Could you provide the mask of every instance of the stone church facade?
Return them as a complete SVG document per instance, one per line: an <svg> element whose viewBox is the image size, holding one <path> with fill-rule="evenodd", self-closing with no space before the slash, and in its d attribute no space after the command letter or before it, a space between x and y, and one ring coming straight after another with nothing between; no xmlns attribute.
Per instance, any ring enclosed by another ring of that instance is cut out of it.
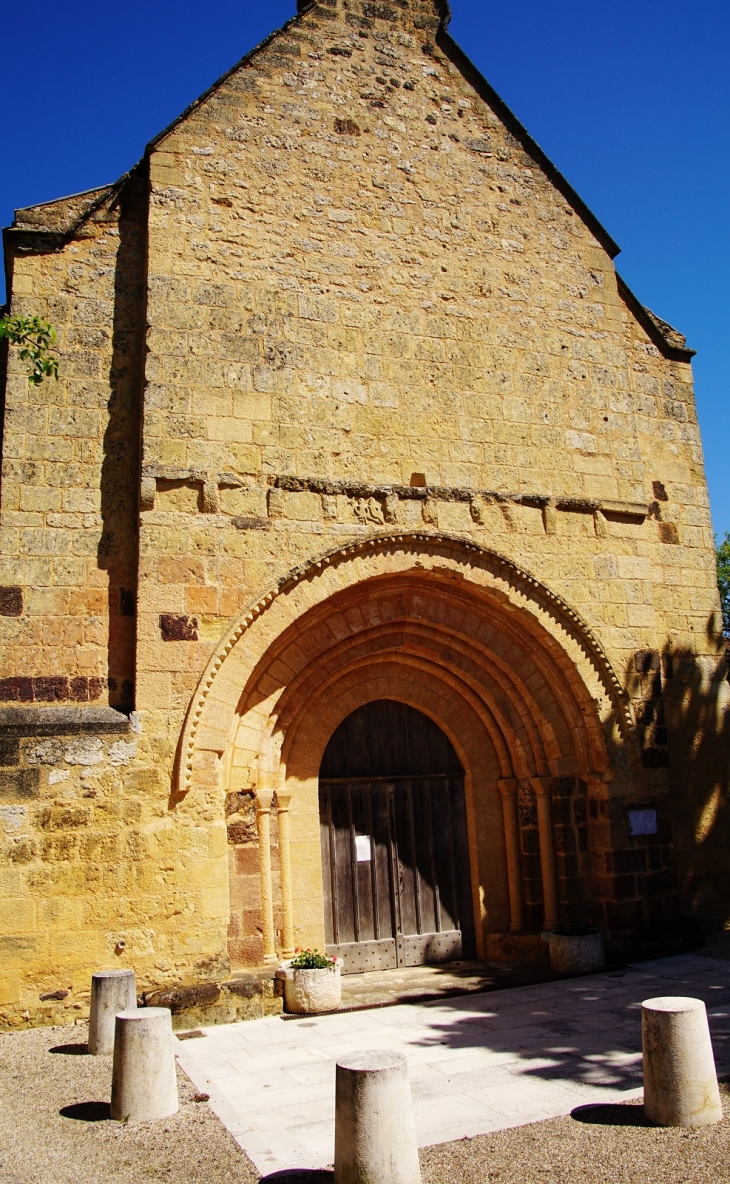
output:
<svg viewBox="0 0 730 1184"><path fill-rule="evenodd" d="M4 239L11 312L47 317L57 329L61 378L31 388L12 349L6 360L2 485L0 744L0 1022L12 1026L83 1014L92 970L131 964L145 992L195 986L199 998L234 1010L272 1006L268 968L300 945L343 949L353 969L443 957L541 958L541 930L593 920L625 951L691 917L708 929L729 919L727 688L711 525L686 339L643 306L616 274L611 238L449 36L446 0L300 0L300 14L251 53L149 145L141 162L115 185L20 211ZM436 867L448 833L453 866Z"/></svg>

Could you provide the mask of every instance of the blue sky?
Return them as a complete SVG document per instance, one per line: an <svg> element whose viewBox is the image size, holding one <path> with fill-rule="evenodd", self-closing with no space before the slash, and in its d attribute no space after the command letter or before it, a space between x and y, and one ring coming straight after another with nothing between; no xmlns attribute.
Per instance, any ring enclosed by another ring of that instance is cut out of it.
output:
<svg viewBox="0 0 730 1184"><path fill-rule="evenodd" d="M693 367L716 532L730 531L730 483L725 479L730 443L728 416L730 329L730 5L724 0L507 0L453 0L451 32L623 248L616 265L643 303L681 330L698 353ZM6 19L0 53L4 98L0 187L0 222L10 224L13 209L113 181L142 155L145 144L245 52L294 13L295 0L222 0L206 6L186 0L127 0L123 6L73 0L64 5L37 0L32 9L33 37L20 19L14 32Z"/></svg>

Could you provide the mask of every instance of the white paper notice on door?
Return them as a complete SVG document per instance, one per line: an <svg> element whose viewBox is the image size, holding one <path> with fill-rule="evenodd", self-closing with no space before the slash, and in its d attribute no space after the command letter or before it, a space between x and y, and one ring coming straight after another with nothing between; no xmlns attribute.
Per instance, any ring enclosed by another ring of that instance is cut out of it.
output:
<svg viewBox="0 0 730 1184"><path fill-rule="evenodd" d="M372 841L370 836L366 835L359 835L355 837L355 850L357 862L370 862L372 859Z"/></svg>

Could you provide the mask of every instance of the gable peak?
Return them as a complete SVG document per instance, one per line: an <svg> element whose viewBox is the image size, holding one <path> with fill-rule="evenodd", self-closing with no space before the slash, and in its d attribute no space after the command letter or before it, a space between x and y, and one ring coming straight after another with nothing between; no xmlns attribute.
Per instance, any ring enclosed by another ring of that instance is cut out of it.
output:
<svg viewBox="0 0 730 1184"><path fill-rule="evenodd" d="M315 10L323 17L344 19L347 24L364 31L391 26L405 28L418 34L435 36L438 31L447 27L451 16L449 0L297 0L299 15Z"/></svg>

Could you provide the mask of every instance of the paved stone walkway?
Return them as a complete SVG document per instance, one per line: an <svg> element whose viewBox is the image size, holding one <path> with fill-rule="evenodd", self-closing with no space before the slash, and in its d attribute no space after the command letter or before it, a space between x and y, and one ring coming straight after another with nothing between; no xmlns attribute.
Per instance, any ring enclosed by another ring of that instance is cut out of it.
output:
<svg viewBox="0 0 730 1184"><path fill-rule="evenodd" d="M686 955L635 965L624 971L431 1002L314 1018L283 1020L277 1017L205 1030L205 1037L178 1043L178 1059L199 1090L209 1094L213 1110L264 1175L289 1168L323 1168L333 1160L335 1060L345 1052L375 1047L401 1050L408 1057L419 1145L428 1146L567 1114L583 1104L641 1097L640 1002L656 995L688 995L704 999L710 1013L718 1072L730 1073L730 963L699 955Z"/></svg>
<svg viewBox="0 0 730 1184"><path fill-rule="evenodd" d="M342 1008L411 1002L432 1002L441 997L457 996L536 984L558 978L547 965L523 965L492 963L474 960L437 965L346 975L342 979Z"/></svg>

